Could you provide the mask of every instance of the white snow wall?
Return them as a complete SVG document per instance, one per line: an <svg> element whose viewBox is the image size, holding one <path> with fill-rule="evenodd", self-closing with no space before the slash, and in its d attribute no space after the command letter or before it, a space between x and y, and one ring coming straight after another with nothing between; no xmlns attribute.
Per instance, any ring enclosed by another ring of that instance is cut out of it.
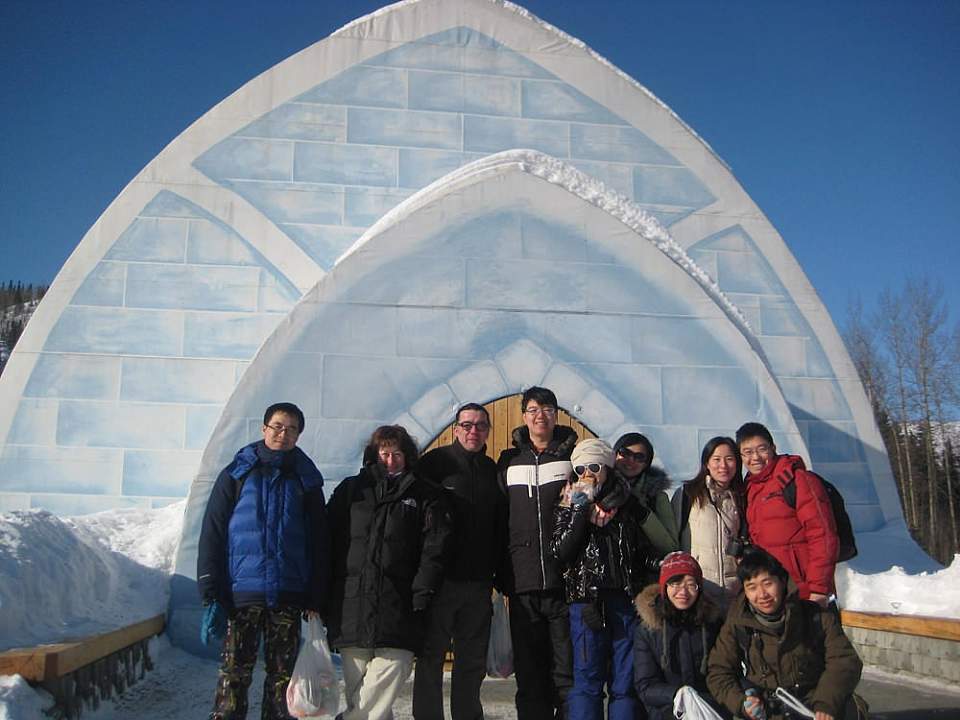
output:
<svg viewBox="0 0 960 720"><path fill-rule="evenodd" d="M578 42L513 5L492 0L411 0L360 19L254 79L194 123L136 177L87 233L56 279L0 378L0 509L44 507L66 515L112 507L162 504L186 495L223 409L261 344L364 231L397 204L449 172L492 153L524 147L561 159L651 213L742 314L791 415L778 440L787 449L798 451L845 490L859 530L873 529L901 517L888 463L866 399L845 350L821 302L782 240L709 147L648 91ZM630 356L620 357L649 388L662 404L633 415L665 448L657 452L678 479L692 472L703 432L732 429L744 419L701 397L694 404L704 412L684 436L662 411L675 395L647 338L634 338ZM394 419L384 408L365 418L324 416L323 384L301 394L309 426L327 433L316 460L332 481L355 467L360 450L337 442L352 422ZM670 322L675 313L650 313L666 346L684 348L699 356L689 324ZM504 275L509 291L497 292L492 303L528 288L535 295L543 283L513 285ZM453 376L438 364L423 366L434 384ZM538 241L549 258L552 231ZM624 286L624 292L644 295L645 286ZM439 261L419 270L442 275ZM611 265L613 276L628 269Z"/></svg>

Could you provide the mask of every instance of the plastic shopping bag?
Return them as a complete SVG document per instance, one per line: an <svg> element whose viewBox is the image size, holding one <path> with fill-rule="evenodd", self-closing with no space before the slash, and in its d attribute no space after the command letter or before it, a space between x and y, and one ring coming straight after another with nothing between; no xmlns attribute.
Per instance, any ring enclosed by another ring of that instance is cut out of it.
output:
<svg viewBox="0 0 960 720"><path fill-rule="evenodd" d="M312 617L307 623L307 637L300 649L286 694L288 714L296 718L335 716L339 710L340 698L339 682L336 671L326 639L326 631L319 619Z"/></svg>
<svg viewBox="0 0 960 720"><path fill-rule="evenodd" d="M682 686L674 698L673 714L675 718L681 718L685 720L724 720L699 694L695 689L689 686Z"/></svg>
<svg viewBox="0 0 960 720"><path fill-rule="evenodd" d="M509 617L506 598L500 592L494 591L492 598L493 612L487 654L487 676L497 678L506 678L514 673L512 644Z"/></svg>

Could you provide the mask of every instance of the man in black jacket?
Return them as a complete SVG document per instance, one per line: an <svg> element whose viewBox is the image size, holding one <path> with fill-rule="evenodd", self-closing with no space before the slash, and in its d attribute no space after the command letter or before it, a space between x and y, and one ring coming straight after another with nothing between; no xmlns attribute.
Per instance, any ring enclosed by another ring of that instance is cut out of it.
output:
<svg viewBox="0 0 960 720"><path fill-rule="evenodd" d="M480 700L480 690L486 669L486 654L491 622L491 591L497 568L504 554L506 537L506 499L497 482L496 465L484 452L490 428L489 415L482 405L470 402L457 410L453 432L456 441L451 445L437 448L424 455L417 468L419 474L445 488L447 500L454 510L454 547L451 564L446 570L442 584L430 605L423 650L416 660L413 702L413 713L416 720L443 720L442 682L444 657L452 638L454 651L450 701L452 720L483 720L483 710Z"/></svg>
<svg viewBox="0 0 960 720"><path fill-rule="evenodd" d="M566 696L572 684L572 657L568 608L565 602L561 572L558 562L550 553L554 506L572 470L569 458L578 436L571 427L557 426L557 398L551 390L532 386L522 396L524 426L513 431L514 448L503 450L497 464L500 480L508 495L509 513L509 568L512 572L512 591L510 599L510 616L517 686L516 703L518 720L547 720L566 717Z"/></svg>

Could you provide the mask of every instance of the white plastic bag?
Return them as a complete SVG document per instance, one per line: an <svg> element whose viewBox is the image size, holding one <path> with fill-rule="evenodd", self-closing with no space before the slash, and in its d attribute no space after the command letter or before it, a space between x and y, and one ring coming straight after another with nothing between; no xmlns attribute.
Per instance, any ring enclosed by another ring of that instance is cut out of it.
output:
<svg viewBox="0 0 960 720"><path fill-rule="evenodd" d="M676 694L674 699L673 712L675 718L681 718L685 720L724 720L699 694L695 689L689 686L683 686Z"/></svg>
<svg viewBox="0 0 960 720"><path fill-rule="evenodd" d="M506 599L501 593L494 591L492 598L492 604L493 612L487 654L487 676L497 678L506 678L514 673L512 644L508 609Z"/></svg>
<svg viewBox="0 0 960 720"><path fill-rule="evenodd" d="M300 649L287 691L287 710L290 715L298 718L335 716L340 709L339 684L336 671L326 639L326 631L319 619L312 617L307 623L307 637Z"/></svg>

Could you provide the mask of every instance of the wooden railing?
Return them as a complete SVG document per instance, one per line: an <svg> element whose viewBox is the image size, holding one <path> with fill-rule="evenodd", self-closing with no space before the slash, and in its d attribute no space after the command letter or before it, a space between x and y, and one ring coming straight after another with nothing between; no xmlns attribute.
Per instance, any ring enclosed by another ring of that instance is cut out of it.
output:
<svg viewBox="0 0 960 720"><path fill-rule="evenodd" d="M960 641L960 620L948 618L927 617L841 610L841 622L845 626L954 641Z"/></svg>

